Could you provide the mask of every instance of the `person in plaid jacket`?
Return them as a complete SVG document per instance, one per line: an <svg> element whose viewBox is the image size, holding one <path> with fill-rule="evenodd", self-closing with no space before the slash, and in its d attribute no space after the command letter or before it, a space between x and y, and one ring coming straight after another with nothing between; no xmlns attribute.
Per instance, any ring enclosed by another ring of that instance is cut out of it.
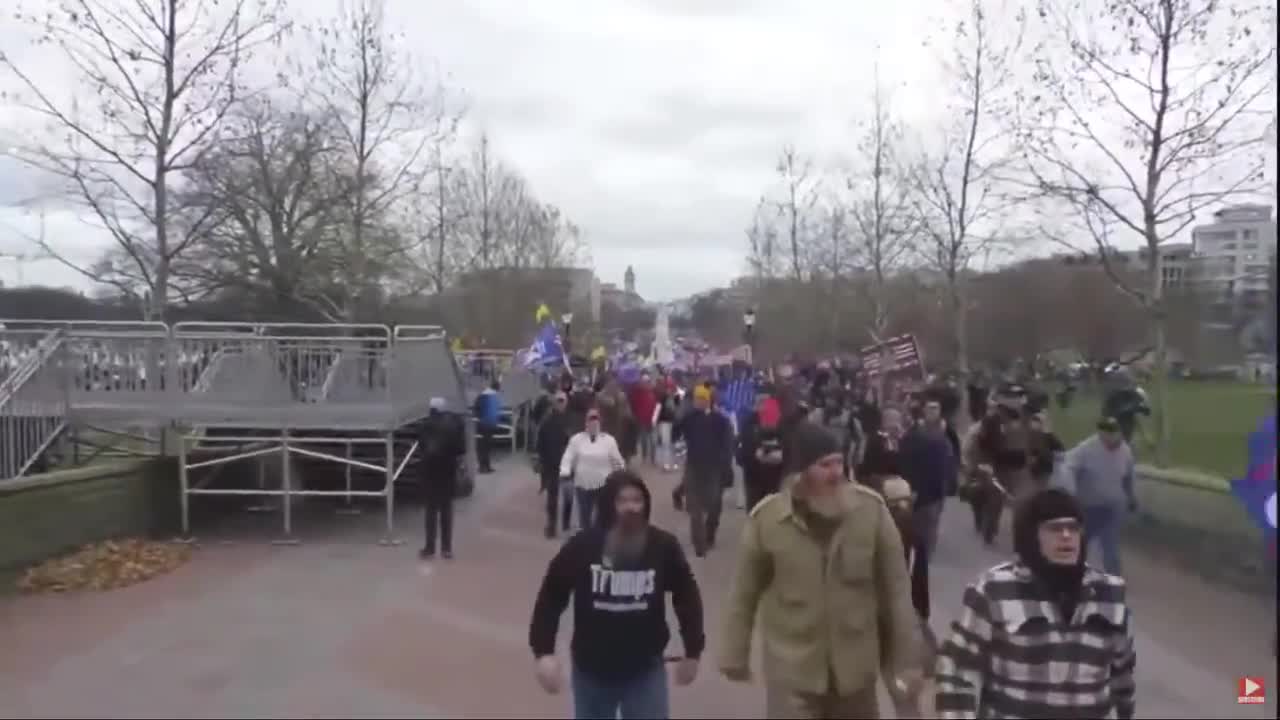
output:
<svg viewBox="0 0 1280 720"><path fill-rule="evenodd" d="M1136 659L1131 611L1125 600L1125 580L1085 564L1082 537L1082 513L1072 494L1052 487L1028 497L1013 519L1017 560L990 568L965 590L962 612L939 651L935 667L937 715L941 718L967 719L986 718L1133 718L1135 706L1134 668Z"/></svg>

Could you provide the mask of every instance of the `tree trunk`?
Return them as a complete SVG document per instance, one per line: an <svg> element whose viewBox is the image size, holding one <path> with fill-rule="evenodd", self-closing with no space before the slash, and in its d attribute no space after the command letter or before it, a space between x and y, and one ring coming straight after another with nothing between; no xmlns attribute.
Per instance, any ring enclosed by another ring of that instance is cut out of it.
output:
<svg viewBox="0 0 1280 720"><path fill-rule="evenodd" d="M963 287L957 279L952 279L952 300L953 308L952 338L955 355L955 366L957 372L963 379L967 378L968 372L968 299Z"/></svg>
<svg viewBox="0 0 1280 720"><path fill-rule="evenodd" d="M1155 464L1160 467L1167 467L1169 456L1168 444L1171 431L1171 414L1169 406L1168 357L1167 339L1168 309L1163 286L1158 236L1153 222L1148 221L1146 229L1148 258L1147 265L1150 294L1150 309L1152 320L1152 340L1154 347L1154 396L1151 409L1153 414L1155 453Z"/></svg>
<svg viewBox="0 0 1280 720"><path fill-rule="evenodd" d="M1163 307L1157 309L1153 325L1154 361L1154 399L1152 411L1155 428L1155 464L1161 468L1169 465L1169 441L1171 430L1171 422L1169 406L1169 378L1167 356L1167 334L1166 330L1167 320Z"/></svg>

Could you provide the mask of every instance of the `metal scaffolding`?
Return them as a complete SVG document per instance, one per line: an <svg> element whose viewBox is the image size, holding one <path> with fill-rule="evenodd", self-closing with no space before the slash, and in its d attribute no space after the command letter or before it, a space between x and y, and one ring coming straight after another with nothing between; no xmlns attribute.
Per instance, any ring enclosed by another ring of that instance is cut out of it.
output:
<svg viewBox="0 0 1280 720"><path fill-rule="evenodd" d="M150 428L149 441L176 439L183 535L190 535L190 503L194 496L252 496L279 502L286 541L293 537L292 501L303 496L341 496L349 509L355 497L383 498L386 517L384 543L395 544L395 486L418 449L416 441L397 453L396 431L426 416L431 396L444 397L454 409L467 415L468 401L463 379L443 328L432 326L389 326L365 324L222 323L116 323L3 321L0 334L0 480L24 474L55 443L87 430L119 434L119 428ZM191 481L190 471L258 458L257 482L249 487L212 487ZM345 485L340 491L308 488L296 479L292 461L296 456L338 463L345 467ZM352 471L378 472L383 480L376 490L358 490L352 484ZM279 458L280 487L268 487L263 466L271 457ZM189 456L194 448L221 450L196 461ZM381 446L375 461L359 449ZM474 470L474 452L469 452L468 470Z"/></svg>

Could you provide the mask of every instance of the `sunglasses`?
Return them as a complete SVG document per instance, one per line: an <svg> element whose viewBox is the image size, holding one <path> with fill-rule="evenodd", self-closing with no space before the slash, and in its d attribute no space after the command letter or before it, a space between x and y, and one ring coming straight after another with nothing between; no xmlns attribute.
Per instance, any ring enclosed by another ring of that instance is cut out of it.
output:
<svg viewBox="0 0 1280 720"><path fill-rule="evenodd" d="M588 415L586 419L589 421L596 421L600 420L600 415L596 415L592 414L594 415Z"/></svg>

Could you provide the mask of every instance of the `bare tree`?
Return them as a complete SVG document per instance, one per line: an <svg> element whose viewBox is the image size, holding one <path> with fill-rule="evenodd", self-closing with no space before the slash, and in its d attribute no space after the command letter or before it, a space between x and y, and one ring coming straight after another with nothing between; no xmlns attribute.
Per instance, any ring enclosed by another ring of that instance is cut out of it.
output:
<svg viewBox="0 0 1280 720"><path fill-rule="evenodd" d="M590 263L589 250L582 231L575 223L568 219L558 207L548 204L535 204L530 210L533 236L529 248L531 266L536 268L573 267Z"/></svg>
<svg viewBox="0 0 1280 720"><path fill-rule="evenodd" d="M746 231L748 250L746 260L748 274L756 281L758 293L765 280L778 277L780 264L778 227L776 222L777 212L766 198L762 197L758 203L749 226Z"/></svg>
<svg viewBox="0 0 1280 720"><path fill-rule="evenodd" d="M811 159L789 144L783 148L774 167L778 182L760 199L746 233L747 247L746 266L754 281L754 300L761 332L757 343L764 345L784 345L795 350L810 345L825 328L825 323L797 324L788 320L797 316L808 316L824 311L811 283L813 275L813 245L817 234L821 232L820 181Z"/></svg>
<svg viewBox="0 0 1280 720"><path fill-rule="evenodd" d="M868 332L873 342L883 341L889 325L891 278L909 259L919 224L913 205L909 175L902 166L899 153L903 134L902 127L891 114L890 100L880 82L878 68L871 106L872 114L857 145L856 165L846 183L853 196L849 211L852 226L855 261L862 275L858 284L866 298L871 314Z"/></svg>
<svg viewBox="0 0 1280 720"><path fill-rule="evenodd" d="M801 156L793 145L783 149L775 168L781 182L781 197L772 202L782 223L785 236L789 275L797 283L804 282L806 265L804 261L807 226L818 200L818 186L811 159Z"/></svg>
<svg viewBox="0 0 1280 720"><path fill-rule="evenodd" d="M333 300L320 298L329 288L315 284L326 277L340 250L340 239L347 216L340 211L347 201L348 184L336 182L331 168L341 154L341 143L334 120L326 114L285 111L267 99L247 102L228 116L227 130L217 146L206 149L187 174L189 181L176 196L183 213L209 218L186 255L173 265L175 284L195 297L230 290L271 307L305 306L325 314L333 306Z"/></svg>
<svg viewBox="0 0 1280 720"><path fill-rule="evenodd" d="M404 36L386 29L383 0L343 0L336 18L309 31L317 47L318 58L304 58L305 63L314 63L315 71L306 75L309 85L304 92L339 122L349 164L339 176L349 183L348 232L343 239L345 251L332 283L343 291L341 298L331 302L331 314L351 321L358 308L379 293L380 272L411 250L404 234L391 226L394 208L421 191L429 169L429 151L440 138L450 136L456 128L456 115L450 112L449 97L437 73L423 72L423 62L410 51Z"/></svg>
<svg viewBox="0 0 1280 720"><path fill-rule="evenodd" d="M172 176L185 170L201 150L217 137L223 119L242 93L238 74L253 50L280 37L288 29L279 0L237 0L226 5L170 0L145 3L104 0L69 0L54 10L17 14L38 30L40 44L56 46L77 74L79 91L61 99L43 82L35 68L19 66L16 59L0 51L0 66L18 79L22 91L16 103L47 122L49 134L12 150L22 161L65 178L71 193L115 240L125 287L128 279L139 282L150 297L144 311L150 318L163 319L170 294L170 267L202 226L198 218L175 237L170 224L170 195ZM48 252L91 279L99 281L98 269L81 267L47 246Z"/></svg>
<svg viewBox="0 0 1280 720"><path fill-rule="evenodd" d="M919 252L928 268L940 275L943 287L942 301L949 315L950 338L956 371L963 377L969 372L968 323L971 306L968 291L971 262L989 251L1000 232L1002 199L996 177L1013 157L997 115L1005 108L1001 92L1012 84L1014 57L1021 43L1024 20L1021 12L994 13L1002 29L993 28L990 2L969 0L965 18L956 23L949 55L943 61L944 72L956 90L936 153L925 152L913 171L916 211L921 216L924 239Z"/></svg>
<svg viewBox="0 0 1280 720"><path fill-rule="evenodd" d="M438 294L443 293L451 284L466 261L466 252L463 246L461 226L465 219L466 208L463 202L464 186L463 169L445 153L446 138L439 138L433 144L429 170L421 192L408 199L404 206L407 217L405 223L409 233L415 240L417 248L415 263L417 276L405 289L409 295L428 290Z"/></svg>
<svg viewBox="0 0 1280 720"><path fill-rule="evenodd" d="M461 180L461 201L465 209L465 239L469 247L469 257L466 263L469 269L491 269L499 266L499 217L504 196L514 191L515 178L493 155L488 134L482 134L471 153L469 164L465 166Z"/></svg>
<svg viewBox="0 0 1280 720"><path fill-rule="evenodd" d="M1035 51L1035 90L1026 92L1024 124L1019 138L1036 190L1066 208L1099 253L1111 280L1148 314L1156 367L1157 460L1166 461L1169 434L1166 308L1159 246L1192 224L1197 213L1226 201L1259 192L1265 187L1262 136L1276 98L1269 96L1276 47L1257 29L1268 25L1267 7L1215 0L1164 0L1109 2L1102 0L1042 0L1039 10L1049 40ZM1129 282L1111 265L1109 249L1123 237L1138 239L1147 252L1144 282ZM1050 235L1069 243L1059 232L1048 231Z"/></svg>

